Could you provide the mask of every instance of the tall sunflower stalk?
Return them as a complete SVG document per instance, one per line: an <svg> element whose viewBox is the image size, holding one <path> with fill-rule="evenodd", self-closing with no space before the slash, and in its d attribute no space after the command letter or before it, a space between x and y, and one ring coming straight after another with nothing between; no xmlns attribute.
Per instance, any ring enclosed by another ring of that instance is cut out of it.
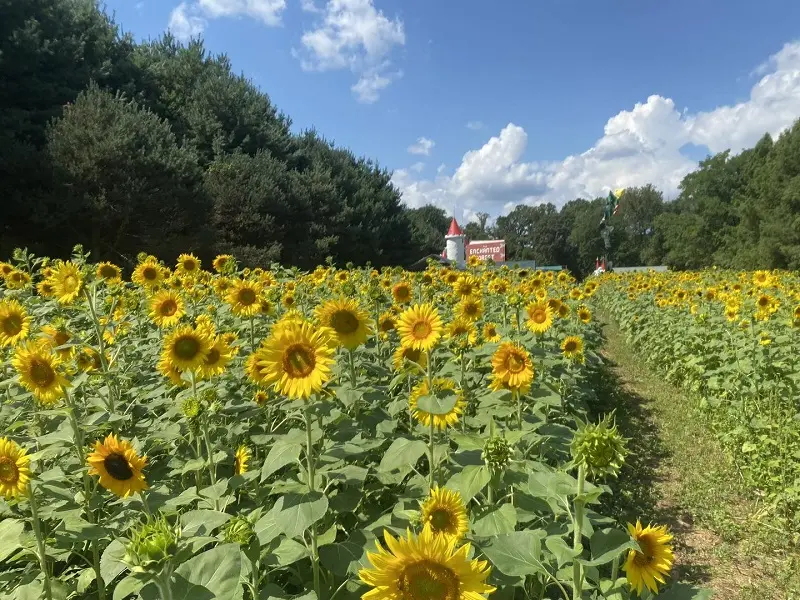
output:
<svg viewBox="0 0 800 600"><path fill-rule="evenodd" d="M107 410L109 414L113 414L115 409L115 401L117 394L117 388L112 382L110 374L110 366L107 360L105 353L104 327L100 320L97 310L97 285L94 283L91 294L85 285L82 290L87 302L98 342L99 359L104 378L108 387L107 404Z"/></svg>
<svg viewBox="0 0 800 600"><path fill-rule="evenodd" d="M39 518L37 505L34 492L32 486L28 484L27 491L27 495L31 509L32 523L34 533L37 543L37 553L40 565L43 575L43 583L45 598L47 600L52 600L53 596L48 564L47 563L45 544L41 526L41 522Z"/></svg>
<svg viewBox="0 0 800 600"><path fill-rule="evenodd" d="M308 475L308 486L309 492L313 494L316 490L316 461L313 450L312 423L312 414L310 400L305 400L304 415L306 430L306 459ZM310 528L311 546L311 557L314 589L317 599L321 598L320 593L320 569L317 542L316 524L311 524Z"/></svg>

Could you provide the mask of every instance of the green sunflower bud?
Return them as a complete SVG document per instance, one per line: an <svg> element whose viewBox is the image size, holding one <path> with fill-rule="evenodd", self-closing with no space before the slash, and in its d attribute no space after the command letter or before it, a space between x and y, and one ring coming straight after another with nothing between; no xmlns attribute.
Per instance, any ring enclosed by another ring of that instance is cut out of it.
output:
<svg viewBox="0 0 800 600"><path fill-rule="evenodd" d="M249 520L243 517L235 517L226 523L223 531L225 541L229 543L236 543L241 546L245 546L249 544L254 533L252 525Z"/></svg>
<svg viewBox="0 0 800 600"><path fill-rule="evenodd" d="M627 440L621 435L612 419L612 415L608 414L597 424L585 424L576 432L571 445L571 451L575 465L585 465L587 477L593 479L608 476L616 477L625 460L628 451L626 445Z"/></svg>
<svg viewBox="0 0 800 600"><path fill-rule="evenodd" d="M176 554L180 529L169 524L165 517L161 515L150 519L131 530L124 560L133 570L140 571L153 570L158 568Z"/></svg>
<svg viewBox="0 0 800 600"><path fill-rule="evenodd" d="M482 454L482 458L491 472L496 473L501 471L507 467L510 463L513 455L513 448L506 439L499 437L492 437L485 442Z"/></svg>
<svg viewBox="0 0 800 600"><path fill-rule="evenodd" d="M181 410L184 416L188 419L194 419L199 415L201 408L200 402L198 400L195 396L192 396L187 398L182 402L181 406Z"/></svg>

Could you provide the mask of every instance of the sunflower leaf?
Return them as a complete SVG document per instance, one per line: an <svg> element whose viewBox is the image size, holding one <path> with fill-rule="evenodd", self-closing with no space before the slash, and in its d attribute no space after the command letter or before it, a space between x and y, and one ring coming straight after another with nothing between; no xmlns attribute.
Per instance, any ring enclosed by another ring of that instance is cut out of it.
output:
<svg viewBox="0 0 800 600"><path fill-rule="evenodd" d="M456 393L451 390L443 390L441 394L421 396L418 400L417 405L418 409L433 415L445 415L451 412L455 406L458 399Z"/></svg>
<svg viewBox="0 0 800 600"><path fill-rule="evenodd" d="M542 562L541 541L545 534L542 530L530 530L516 532L491 538L489 544L480 548L497 570L506 575L513 576L523 576L548 573Z"/></svg>
<svg viewBox="0 0 800 600"><path fill-rule="evenodd" d="M410 465L414 465L427 450L426 444L420 440L412 440L405 438L397 438L392 443L384 455L379 466L379 471L386 472L403 469L408 469Z"/></svg>

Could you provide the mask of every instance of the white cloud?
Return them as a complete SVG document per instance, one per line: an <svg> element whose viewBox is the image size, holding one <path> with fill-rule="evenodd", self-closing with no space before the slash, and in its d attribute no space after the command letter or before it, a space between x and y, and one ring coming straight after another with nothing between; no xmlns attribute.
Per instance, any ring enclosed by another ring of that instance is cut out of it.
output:
<svg viewBox="0 0 800 600"><path fill-rule="evenodd" d="M189 6L186 2L182 2L171 12L168 26L168 30L179 40L187 40L200 35L204 30L207 23L206 20L199 16L194 9Z"/></svg>
<svg viewBox="0 0 800 600"><path fill-rule="evenodd" d="M473 130L480 130L484 128L484 123L480 121L469 121L466 125L467 128Z"/></svg>
<svg viewBox="0 0 800 600"><path fill-rule="evenodd" d="M351 88L357 99L360 103L370 104L376 102L379 98L379 92L387 87L394 80L403 76L401 71L393 73L383 73L374 70L362 74L360 78Z"/></svg>
<svg viewBox="0 0 800 600"><path fill-rule="evenodd" d="M425 164L422 162L415 162L410 168L410 170L412 170L418 173L422 172L425 168Z"/></svg>
<svg viewBox="0 0 800 600"><path fill-rule="evenodd" d="M407 151L412 154L424 155L428 156L435 145L434 141L425 137L419 137L417 142L408 147Z"/></svg>
<svg viewBox="0 0 800 600"><path fill-rule="evenodd" d="M606 193L610 189L651 183L663 190L668 197L673 197L682 178L698 166L680 151L687 144L703 145L715 153L730 148L734 153L754 145L766 131L776 136L800 117L800 42L787 44L761 67L762 77L752 88L748 100L705 112L679 111L671 99L656 95L610 118L604 128L603 136L588 150L556 162L540 163L523 160L529 136L521 126L510 123L479 149L467 152L452 177L439 172L434 179L416 179L406 170L395 171L393 181L403 193L403 201L411 207L431 203L446 209L457 204L467 214L482 210L494 215L511 211L516 204L551 202L559 206L576 197L592 197Z"/></svg>
<svg viewBox="0 0 800 600"><path fill-rule="evenodd" d="M404 22L398 18L391 19L375 7L372 0L328 0L323 12L311 0L302 0L304 10L311 12L320 12L324 14L314 29L305 32L301 39L303 50L293 52L301 61L302 68L309 71L348 69L359 75L359 81L352 87L360 101L364 101L358 89L367 89L367 102L374 102L378 97L378 92L386 87L399 76L386 74L391 68L390 56L394 48L405 44Z"/></svg>

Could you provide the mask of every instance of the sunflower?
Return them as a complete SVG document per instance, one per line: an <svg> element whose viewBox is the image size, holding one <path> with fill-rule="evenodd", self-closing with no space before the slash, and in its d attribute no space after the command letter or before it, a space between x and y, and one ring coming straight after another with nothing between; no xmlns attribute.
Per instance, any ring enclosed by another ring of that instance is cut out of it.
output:
<svg viewBox="0 0 800 600"><path fill-rule="evenodd" d="M267 391L263 390L257 390L254 395L253 399L255 403L259 406L264 406L269 399L269 395Z"/></svg>
<svg viewBox="0 0 800 600"><path fill-rule="evenodd" d="M334 331L336 339L338 345L347 349L352 350L364 343L372 332L372 328L367 313L361 308L356 300L343 298L336 300L331 300L316 308L316 317L322 325Z"/></svg>
<svg viewBox="0 0 800 600"><path fill-rule="evenodd" d="M44 404L53 404L64 395L63 388L69 385L66 379L57 369L61 362L59 356L52 353L48 345L41 340L37 342L27 342L17 347L12 363L19 375L21 385L31 392L37 400Z"/></svg>
<svg viewBox="0 0 800 600"><path fill-rule="evenodd" d="M192 277L200 273L201 261L191 253L187 254L180 254L177 260L176 270L180 275Z"/></svg>
<svg viewBox="0 0 800 600"><path fill-rule="evenodd" d="M545 332L553 325L553 311L547 303L539 302L529 304L526 308L528 316L526 323L528 329L535 333L540 334Z"/></svg>
<svg viewBox="0 0 800 600"><path fill-rule="evenodd" d="M503 382L512 390L517 390L529 385L533 379L534 373L532 362L529 354L521 345L511 342L505 342L498 347L492 358L492 366L494 378Z"/></svg>
<svg viewBox="0 0 800 600"><path fill-rule="evenodd" d="M69 261L58 263L51 276L46 279L51 283L53 290L53 294L60 304L68 305L74 302L81 292L83 283L83 278L78 266Z"/></svg>
<svg viewBox="0 0 800 600"><path fill-rule="evenodd" d="M477 342L478 332L475 324L473 321L463 318L457 318L448 324L447 329L447 335L450 340L455 340L462 343L466 343L466 345L473 345Z"/></svg>
<svg viewBox="0 0 800 600"><path fill-rule="evenodd" d="M414 349L410 347L399 346L393 354L392 363L396 371L403 371L408 369L407 361L418 364L424 370L427 366L427 354L420 350Z"/></svg>
<svg viewBox="0 0 800 600"><path fill-rule="evenodd" d="M31 279L29 274L20 270L15 269L8 273L5 277L6 286L10 289L23 289L30 283Z"/></svg>
<svg viewBox="0 0 800 600"><path fill-rule="evenodd" d="M212 263L214 269L217 273L221 273L233 270L232 267L235 266L235 262L233 256L226 254L223 254L216 256Z"/></svg>
<svg viewBox="0 0 800 600"><path fill-rule="evenodd" d="M411 347L415 349L427 351L432 349L441 336L443 327L442 322L437 309L428 303L420 305L418 304L405 310L398 318L397 329L400 336L402 345Z"/></svg>
<svg viewBox="0 0 800 600"><path fill-rule="evenodd" d="M177 292L170 290L165 290L156 294L150 301L150 317L157 326L161 328L169 328L178 324L181 318L185 313L185 305L183 300Z"/></svg>
<svg viewBox="0 0 800 600"><path fill-rule="evenodd" d="M236 315L244 317L253 317L261 312L261 308L260 297L263 287L261 283L257 281L253 281L237 279L232 284L228 291L225 299L231 307L231 311Z"/></svg>
<svg viewBox="0 0 800 600"><path fill-rule="evenodd" d="M579 362L583 362L583 352L584 344L582 339L577 336L567 336L562 342L560 346L564 357L571 360Z"/></svg>
<svg viewBox="0 0 800 600"><path fill-rule="evenodd" d="M76 354L75 361L76 365L80 370L85 372L96 371L100 371L102 367L102 363L100 359L100 354L92 348L83 348Z"/></svg>
<svg viewBox="0 0 800 600"><path fill-rule="evenodd" d="M4 278L11 273L14 269L13 265L7 262L0 262L0 278Z"/></svg>
<svg viewBox="0 0 800 600"><path fill-rule="evenodd" d="M472 296L463 298L456 307L455 312L460 317L472 321L478 320L482 315L484 311L484 304L481 298Z"/></svg>
<svg viewBox="0 0 800 600"><path fill-rule="evenodd" d="M666 526L649 526L644 529L638 519L636 525L628 523L627 528L631 536L639 545L641 552L636 550L629 550L627 558L623 567L630 585L640 596L645 586L654 593L658 593L658 583L664 584L666 575L670 572L673 561L673 552L669 542L674 538L668 531Z"/></svg>
<svg viewBox="0 0 800 600"><path fill-rule="evenodd" d="M508 282L504 279L498 277L494 277L490 282L488 287L490 292L494 294L500 295L504 294L508 291L509 287Z"/></svg>
<svg viewBox="0 0 800 600"><path fill-rule="evenodd" d="M327 333L308 323L291 323L274 332L256 352L255 362L260 373L260 383L273 384L275 391L292 398L306 398L322 389L324 383L331 378L334 350L330 346Z"/></svg>
<svg viewBox="0 0 800 600"><path fill-rule="evenodd" d="M138 285L151 290L160 286L165 278L164 268L155 261L150 259L139 263L132 273L131 280Z"/></svg>
<svg viewBox="0 0 800 600"><path fill-rule="evenodd" d="M769 287L773 284L773 279L772 274L768 271L762 270L758 270L753 273L752 278L753 285L757 287Z"/></svg>
<svg viewBox="0 0 800 600"><path fill-rule="evenodd" d="M420 520L423 525L428 525L434 535L443 535L459 541L468 532L469 524L466 508L459 492L437 487L432 490L429 496L421 506L420 511Z"/></svg>
<svg viewBox="0 0 800 600"><path fill-rule="evenodd" d="M584 305L580 305L577 310L577 316L580 321L584 323L590 323L592 316L592 314L589 308Z"/></svg>
<svg viewBox="0 0 800 600"><path fill-rule="evenodd" d="M0 440L0 495L8 499L19 497L26 494L31 476L29 465L30 460L25 450L11 440L3 436Z"/></svg>
<svg viewBox="0 0 800 600"><path fill-rule="evenodd" d="M377 553L366 553L373 568L359 570L359 580L373 589L362 595L362 600L481 600L483 594L491 594L496 588L485 583L492 569L487 562L475 559L470 560L471 544L466 544L457 548L457 539L434 535L430 527L425 527L418 537L408 531L406 538L396 538L384 529L384 546L376 540Z"/></svg>
<svg viewBox="0 0 800 600"><path fill-rule="evenodd" d="M481 265L484 261L477 255L471 255L467 260L467 265L470 267L476 267Z"/></svg>
<svg viewBox="0 0 800 600"><path fill-rule="evenodd" d="M214 342L205 329L192 327L187 325L174 329L163 342L162 357L169 361L173 367L182 370L192 370L201 366L207 357Z"/></svg>
<svg viewBox="0 0 800 600"><path fill-rule="evenodd" d="M395 330L396 326L396 315L390 311L386 311L379 316L378 329L381 338L386 339L388 338L391 331Z"/></svg>
<svg viewBox="0 0 800 600"><path fill-rule="evenodd" d="M45 298L54 297L54 291L53 286L50 280L46 279L39 282L36 287L37 291L39 295Z"/></svg>
<svg viewBox="0 0 800 600"><path fill-rule="evenodd" d="M197 369L198 375L202 378L210 378L222 374L234 356L234 351L226 342L222 336L217 336L207 354L203 362Z"/></svg>
<svg viewBox="0 0 800 600"><path fill-rule="evenodd" d="M101 262L96 267L95 272L95 276L109 284L115 284L121 282L122 275L120 267L110 262Z"/></svg>
<svg viewBox="0 0 800 600"><path fill-rule="evenodd" d="M497 325L492 322L487 322L483 325L482 332L482 336L485 341L490 342L500 342L501 336L497 329Z"/></svg>
<svg viewBox="0 0 800 600"><path fill-rule="evenodd" d="M478 279L471 275L462 275L458 277L453 286L455 293L463 298L474 294L480 290L480 283Z"/></svg>
<svg viewBox="0 0 800 600"><path fill-rule="evenodd" d="M294 294L287 292L282 296L281 301L282 305L286 308L290 309L294 307L296 303L296 298Z"/></svg>
<svg viewBox="0 0 800 600"><path fill-rule="evenodd" d="M560 319L565 319L569 316L570 312L570 308L568 304L562 302L559 307L556 313Z"/></svg>
<svg viewBox="0 0 800 600"><path fill-rule="evenodd" d="M109 434L102 443L96 440L94 450L86 459L89 466L89 475L98 475L100 485L119 497L124 498L147 489L148 485L142 472L147 460L146 456L140 457L130 443L125 440L120 440L113 434Z"/></svg>
<svg viewBox="0 0 800 600"><path fill-rule="evenodd" d="M42 327L42 332L47 343L58 355L63 361L71 358L75 351L75 346L64 348L59 348L66 345L72 339L72 335L63 323L59 323L55 325L46 325Z"/></svg>
<svg viewBox="0 0 800 600"><path fill-rule="evenodd" d="M411 302L412 298L412 292L411 285L406 282L402 281L392 286L392 297L397 304L406 304Z"/></svg>
<svg viewBox="0 0 800 600"><path fill-rule="evenodd" d="M463 394L458 391L455 381L445 378L434 378L433 383L433 391L429 388L427 380L423 380L413 388L409 400L409 408L412 415L419 423L426 427L430 427L432 421L435 428L442 430L449 426L455 426L466 405ZM446 414L432 414L418 408L418 402L421 397L440 393L446 391L452 391L456 393L456 402L452 409Z"/></svg>
<svg viewBox="0 0 800 600"><path fill-rule="evenodd" d="M575 300L581 300L583 297L583 292L581 288L575 287L570 290L569 295L570 299Z"/></svg>
<svg viewBox="0 0 800 600"><path fill-rule="evenodd" d="M247 471L248 463L252 455L250 449L244 445L240 445L237 449L234 456L234 475L241 475Z"/></svg>
<svg viewBox="0 0 800 600"><path fill-rule="evenodd" d="M156 369L164 376L168 378L174 386L184 387L189 383L181 378L183 371L174 365L168 356L162 355L159 359Z"/></svg>
<svg viewBox="0 0 800 600"><path fill-rule="evenodd" d="M0 347L13 346L22 340L26 338L29 334L31 320L24 308L17 300L0 300Z"/></svg>

